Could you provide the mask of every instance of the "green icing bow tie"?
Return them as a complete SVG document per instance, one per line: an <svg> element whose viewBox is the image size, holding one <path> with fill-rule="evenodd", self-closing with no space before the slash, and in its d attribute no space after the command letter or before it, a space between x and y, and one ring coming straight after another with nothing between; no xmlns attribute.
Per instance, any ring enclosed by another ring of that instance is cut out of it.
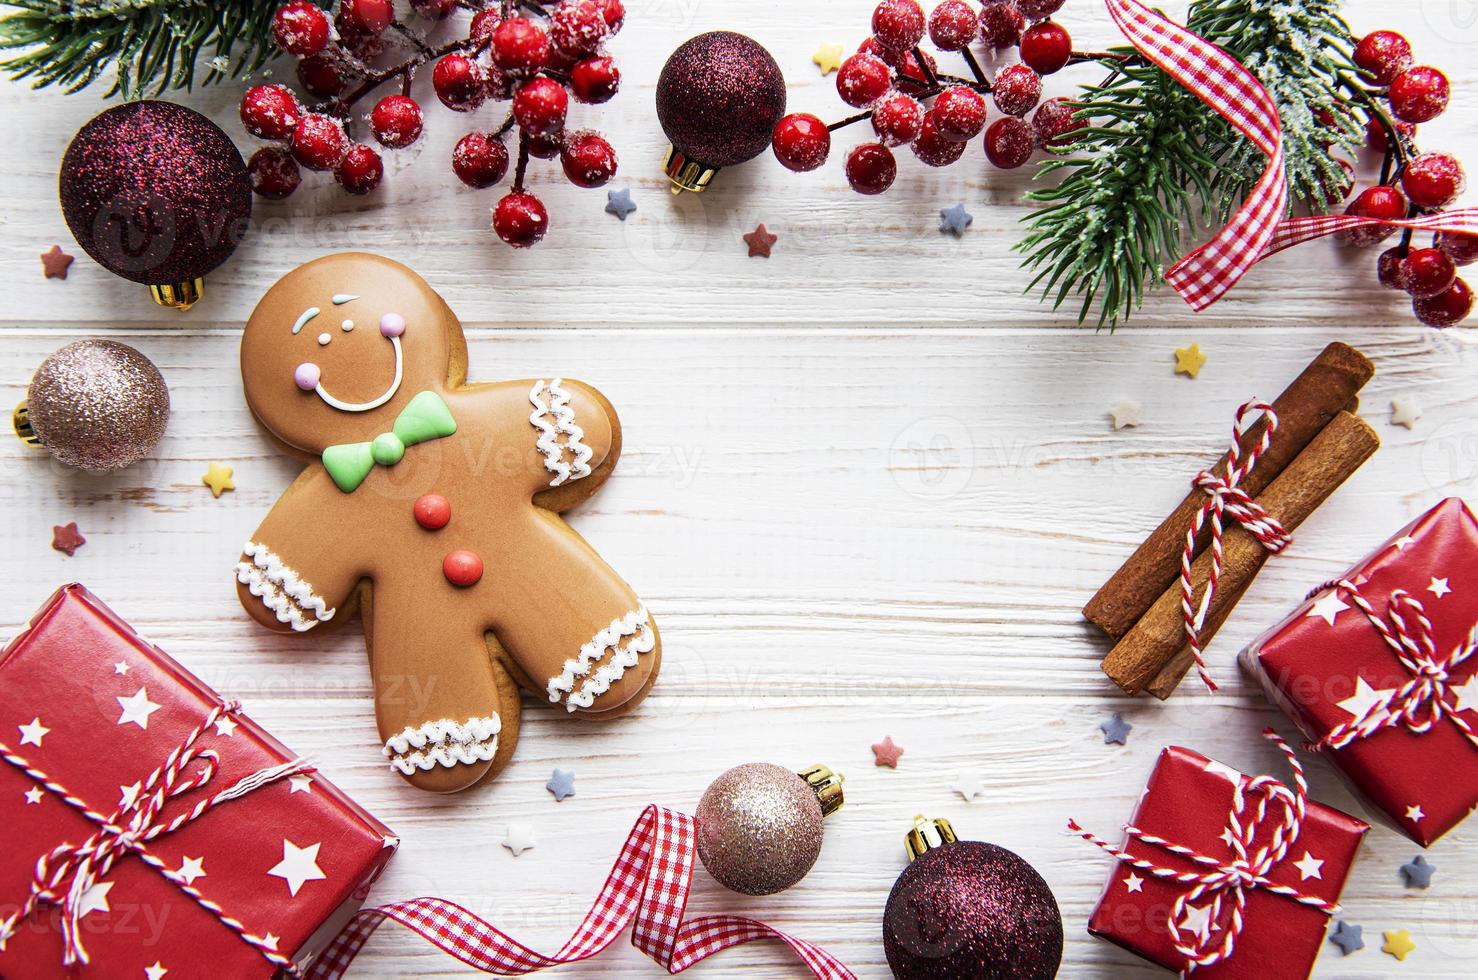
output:
<svg viewBox="0 0 1478 980"><path fill-rule="evenodd" d="M428 390L415 395L395 420L392 431L378 435L371 441L327 446L322 455L322 464L337 486L346 493L353 492L367 477L376 464L392 467L403 458L407 447L452 435L457 431L456 423L443 399L436 393Z"/></svg>

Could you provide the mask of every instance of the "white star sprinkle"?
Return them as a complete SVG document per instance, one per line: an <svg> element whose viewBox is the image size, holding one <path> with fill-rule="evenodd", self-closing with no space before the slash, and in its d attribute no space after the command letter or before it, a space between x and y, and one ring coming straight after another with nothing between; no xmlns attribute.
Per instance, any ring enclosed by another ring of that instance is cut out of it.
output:
<svg viewBox="0 0 1478 980"><path fill-rule="evenodd" d="M1310 852L1306 850L1302 859L1294 864L1300 872L1301 880L1316 879L1323 880L1321 871L1324 861L1313 857Z"/></svg>
<svg viewBox="0 0 1478 980"><path fill-rule="evenodd" d="M327 878L317 863L321 841L301 849L284 837L283 842L283 859L266 873L282 878L287 882L291 895L295 897L301 887L309 880L320 880Z"/></svg>
<svg viewBox="0 0 1478 980"><path fill-rule="evenodd" d="M1132 893L1142 893L1143 879L1131 871L1127 877L1123 879L1127 892Z"/></svg>
<svg viewBox="0 0 1478 980"><path fill-rule="evenodd" d="M52 731L40 723L39 716L27 725L17 726L21 736L20 741L21 746L29 744L42 748L42 739Z"/></svg>
<svg viewBox="0 0 1478 980"><path fill-rule="evenodd" d="M1414 823L1419 822L1426 817L1420 805L1412 805L1407 808L1405 815L1406 819Z"/></svg>
<svg viewBox="0 0 1478 980"><path fill-rule="evenodd" d="M311 794L312 777L306 774L297 774L289 777L290 790L290 794L299 793Z"/></svg>
<svg viewBox="0 0 1478 980"><path fill-rule="evenodd" d="M207 874L203 869L203 858L192 858L182 855L182 864L176 872L188 885L193 885L197 878L207 876Z"/></svg>
<svg viewBox="0 0 1478 980"><path fill-rule="evenodd" d="M1428 590L1435 596L1440 599L1453 592L1447 577L1440 578L1432 577Z"/></svg>
<svg viewBox="0 0 1478 980"><path fill-rule="evenodd" d="M1420 405L1414 398L1404 397L1391 400L1391 424L1405 426L1409 430L1413 429L1417 421L1422 417L1423 413Z"/></svg>
<svg viewBox="0 0 1478 980"><path fill-rule="evenodd" d="M1373 689L1361 676L1357 675L1355 690L1352 696L1336 703L1338 707L1352 715L1353 719L1364 719L1372 709L1385 705L1395 689Z"/></svg>
<svg viewBox="0 0 1478 980"><path fill-rule="evenodd" d="M121 661L113 664L115 676L116 675L122 676L127 674L131 666L125 661Z"/></svg>
<svg viewBox="0 0 1478 980"><path fill-rule="evenodd" d="M520 856L524 851L536 846L536 838L531 824L523 821L514 821L509 823L502 846L510 850L515 857Z"/></svg>
<svg viewBox="0 0 1478 980"><path fill-rule="evenodd" d="M1339 612L1350 609L1350 607L1342 601L1336 591L1331 590L1320 596L1314 603L1306 615L1306 618L1317 617L1324 619L1328 625L1334 626Z"/></svg>
<svg viewBox="0 0 1478 980"><path fill-rule="evenodd" d="M140 687L137 693L127 698L115 697L122 711L117 723L119 726L132 722L147 731L149 718L152 713L160 709L161 705L149 700L146 687Z"/></svg>
<svg viewBox="0 0 1478 980"><path fill-rule="evenodd" d="M960 794L966 802L973 802L974 798L984 792L984 787L978 772L973 770L961 772L951 789Z"/></svg>
<svg viewBox="0 0 1478 980"><path fill-rule="evenodd" d="M167 968L163 966L160 961L156 961L152 966L145 968L145 972L147 980L163 980L163 977L169 972Z"/></svg>
<svg viewBox="0 0 1478 980"><path fill-rule="evenodd" d="M1114 430L1118 430L1128 427L1138 427L1142 421L1140 404L1126 400L1117 403L1108 410Z"/></svg>
<svg viewBox="0 0 1478 980"><path fill-rule="evenodd" d="M215 731L218 736L225 737L232 737L238 726L237 722L227 716L222 716L214 722Z"/></svg>
<svg viewBox="0 0 1478 980"><path fill-rule="evenodd" d="M44 794L40 787L33 787L24 793L28 805L37 805L42 801Z"/></svg>

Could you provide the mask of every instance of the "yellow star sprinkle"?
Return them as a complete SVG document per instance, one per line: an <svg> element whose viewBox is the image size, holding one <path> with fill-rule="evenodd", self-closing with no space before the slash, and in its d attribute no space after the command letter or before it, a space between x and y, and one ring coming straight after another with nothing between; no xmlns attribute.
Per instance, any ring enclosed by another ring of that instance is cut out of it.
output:
<svg viewBox="0 0 1478 980"><path fill-rule="evenodd" d="M223 466L211 460L207 473L203 475L202 482L209 487L214 497L218 499L224 491L236 489L232 479L233 473L233 468Z"/></svg>
<svg viewBox="0 0 1478 980"><path fill-rule="evenodd" d="M823 77L839 69L843 59L843 47L839 43L823 42L813 56L812 60L819 68Z"/></svg>
<svg viewBox="0 0 1478 980"><path fill-rule="evenodd" d="M1409 953L1416 949L1416 945L1411 939L1407 930L1388 930L1383 933L1385 940L1381 951L1388 953L1402 962Z"/></svg>
<svg viewBox="0 0 1478 980"><path fill-rule="evenodd" d="M1198 344L1194 343L1187 348L1176 348L1175 355L1176 361L1175 374L1185 374L1194 379L1199 376L1200 371L1208 359L1201 351Z"/></svg>

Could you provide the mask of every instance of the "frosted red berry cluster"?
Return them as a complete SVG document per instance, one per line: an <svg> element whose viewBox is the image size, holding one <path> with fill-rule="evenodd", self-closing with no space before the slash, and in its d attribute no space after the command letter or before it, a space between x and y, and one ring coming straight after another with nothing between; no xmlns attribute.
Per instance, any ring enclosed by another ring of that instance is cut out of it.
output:
<svg viewBox="0 0 1478 980"><path fill-rule="evenodd" d="M927 16L917 0L881 0L872 14L872 35L840 66L835 82L843 102L864 111L829 126L810 113L787 114L776 126L772 146L779 161L790 170L807 171L820 167L828 158L834 129L869 120L877 139L854 147L846 156L845 173L852 188L862 194L881 194L891 186L898 172L893 148L907 143L920 161L935 168L953 164L964 155L970 142L983 133L984 152L993 165L1010 170L1025 165L1037 148L1063 145L1083 124L1074 117L1075 106L1064 97L1041 102L1043 76L1057 72L1075 60L1090 60L1074 54L1068 30L1050 19L1066 0L1003 0L978 6L968 0L941 0ZM940 52L957 53L965 62L970 78L941 73L935 57L920 47L925 35ZM995 54L1018 48L1021 61L1000 67L989 78L974 49ZM988 100L1000 115L991 121Z"/></svg>
<svg viewBox="0 0 1478 980"><path fill-rule="evenodd" d="M523 249L543 239L550 219L543 203L524 188L528 159L560 160L564 176L579 187L598 187L610 180L617 170L616 152L605 138L591 130L566 128L570 101L598 105L612 99L619 87L621 73L602 45L621 28L626 13L622 0L569 0L513 3L508 0L408 0L420 23L401 21L394 0L340 0L332 16L310 0L291 0L276 11L271 29L278 48L298 59L297 74L302 87L316 100L308 105L284 84L263 84L248 89L239 108L244 127L253 135L274 144L257 150L248 164L256 193L269 198L286 198L301 184L301 168L332 173L341 187L353 194L366 194L379 185L385 171L379 149L354 133L362 125L379 148L399 149L413 145L423 133L423 109L411 93L417 70L430 63L432 87L438 100L451 111L472 114L488 102L510 102L505 119L496 130L473 129L457 142L450 161L452 170L468 186L486 189L502 181L510 166L510 152L504 139L517 129L517 156L511 188L493 210L493 229L506 244ZM472 11L464 32L434 47L429 37L459 9ZM355 116L356 105L393 82L400 91L380 97L366 116Z"/></svg>

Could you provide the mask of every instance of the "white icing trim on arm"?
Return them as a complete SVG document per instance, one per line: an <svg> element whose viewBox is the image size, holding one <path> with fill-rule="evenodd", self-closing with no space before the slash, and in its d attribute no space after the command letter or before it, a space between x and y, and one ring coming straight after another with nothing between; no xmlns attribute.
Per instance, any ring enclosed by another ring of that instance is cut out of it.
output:
<svg viewBox="0 0 1478 980"><path fill-rule="evenodd" d="M242 551L251 561L239 561L235 568L236 578L240 582L284 623L290 624L295 631L302 632L331 619L336 612L291 568L279 556L263 545L248 540Z"/></svg>
<svg viewBox="0 0 1478 980"><path fill-rule="evenodd" d="M382 751L390 759L392 768L407 776L438 767L451 768L461 764L474 764L492 760L496 754L501 723L499 716L495 715L470 718L461 723L445 718L406 728L386 741Z"/></svg>
<svg viewBox="0 0 1478 980"><path fill-rule="evenodd" d="M544 457L546 469L555 474L549 485L553 487L589 476L593 472L589 463L594 451L583 443L584 430L575 423L574 411L570 404L571 394L562 388L562 379L556 378L549 382L538 380L529 393L529 400L534 409L529 418L530 423L540 432L535 444ZM552 398L546 407L540 396L547 390ZM563 460L566 449L574 457L568 464ZM559 441L562 434L565 438L564 444Z"/></svg>
<svg viewBox="0 0 1478 980"><path fill-rule="evenodd" d="M582 646L577 657L566 660L561 674L546 682L550 703L558 703L563 693L567 711L591 707L595 698L603 694L632 667L636 665L640 655L651 652L655 646L655 635L650 626L649 612L643 606L616 619ZM611 658L592 673L592 667L609 653ZM576 678L585 678L578 690L574 690Z"/></svg>

